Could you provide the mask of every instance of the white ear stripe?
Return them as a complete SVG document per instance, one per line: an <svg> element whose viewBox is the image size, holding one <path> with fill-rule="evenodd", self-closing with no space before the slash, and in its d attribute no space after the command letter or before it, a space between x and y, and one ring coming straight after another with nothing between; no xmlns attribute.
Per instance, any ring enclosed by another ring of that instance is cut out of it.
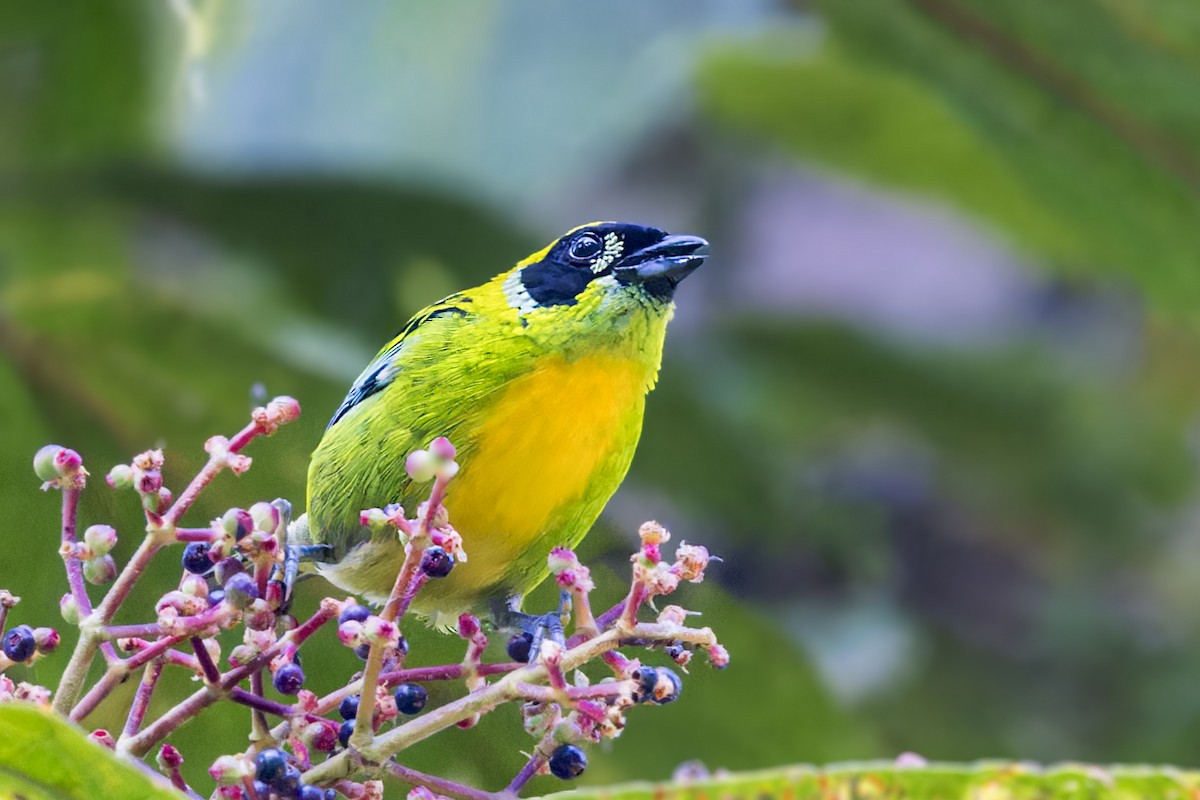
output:
<svg viewBox="0 0 1200 800"><path fill-rule="evenodd" d="M503 292L510 306L518 311L518 314L522 316L538 308L538 304L528 293L523 283L522 276L523 269L518 269L506 278L503 284Z"/></svg>

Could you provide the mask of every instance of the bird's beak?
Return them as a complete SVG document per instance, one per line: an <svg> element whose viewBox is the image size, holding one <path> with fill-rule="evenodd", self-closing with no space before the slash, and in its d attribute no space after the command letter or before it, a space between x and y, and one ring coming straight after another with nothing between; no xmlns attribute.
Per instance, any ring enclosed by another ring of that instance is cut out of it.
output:
<svg viewBox="0 0 1200 800"><path fill-rule="evenodd" d="M640 283L661 279L668 279L675 285L703 263L708 253L708 242L703 238L687 235L670 235L654 244L629 254L614 267L614 274L623 284Z"/></svg>

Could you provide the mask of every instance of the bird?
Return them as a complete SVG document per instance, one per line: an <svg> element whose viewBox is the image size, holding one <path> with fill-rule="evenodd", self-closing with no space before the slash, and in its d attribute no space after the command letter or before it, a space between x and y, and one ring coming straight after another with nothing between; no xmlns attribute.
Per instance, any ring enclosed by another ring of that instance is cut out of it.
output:
<svg viewBox="0 0 1200 800"><path fill-rule="evenodd" d="M410 608L435 626L452 626L460 613L476 612L501 600L518 609L520 598L548 576L547 555L553 546L577 547L627 474L640 437L646 397L656 383L677 285L706 260L707 240L632 223L594 222L574 228L482 285L450 295L416 313L362 371L333 415L309 462L306 513L298 540L317 571L337 587L376 604L386 600L405 556L399 538L363 527L361 511L396 502L413 511L429 491L405 474L406 454L444 435L456 445L459 471L447 490L444 504L470 558L444 580L427 582Z"/></svg>

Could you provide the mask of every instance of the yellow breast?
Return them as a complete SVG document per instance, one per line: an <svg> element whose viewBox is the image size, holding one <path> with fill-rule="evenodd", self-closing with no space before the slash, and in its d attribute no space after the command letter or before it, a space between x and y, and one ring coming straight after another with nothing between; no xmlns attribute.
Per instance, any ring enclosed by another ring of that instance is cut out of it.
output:
<svg viewBox="0 0 1200 800"><path fill-rule="evenodd" d="M454 594L452 583L478 591L481 586L512 583L514 572L540 571L550 546L577 544L623 478L631 460L640 432L647 382L646 367L628 359L605 355L594 355L571 361L556 357L542 359L535 371L511 382L490 408L459 474L450 485L446 502L454 526L462 533L469 561L443 589ZM505 586L518 592L529 587ZM546 541L530 547L540 537Z"/></svg>

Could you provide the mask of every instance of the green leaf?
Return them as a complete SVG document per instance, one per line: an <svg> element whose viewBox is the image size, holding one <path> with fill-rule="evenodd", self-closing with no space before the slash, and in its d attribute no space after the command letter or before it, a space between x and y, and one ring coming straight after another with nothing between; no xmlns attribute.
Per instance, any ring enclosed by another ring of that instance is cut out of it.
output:
<svg viewBox="0 0 1200 800"><path fill-rule="evenodd" d="M1123 798L1182 800L1193 797L1200 784L1200 774L1167 767L1100 766L1067 764L1046 768L1023 762L983 762L976 764L935 764L918 768L899 768L892 762L858 762L826 767L796 766L758 772L736 773L705 780L658 784L639 783L550 794L557 800L646 800L761 798L785 797L794 800L822 800L845 797L897 800L951 800L961 798L996 800L1046 800Z"/></svg>
<svg viewBox="0 0 1200 800"><path fill-rule="evenodd" d="M932 196L994 224L1018 246L1053 267L1077 274L1122 275L1137 284L1158 309L1195 321L1200 292L1194 266L1200 258L1200 140L1190 88L1200 79L1200 67L1177 23L1189 3L1165 2L1148 6L1094 0L1073 4L975 2L971 0L917 0L883 4L861 0L821 4L829 35L816 49L785 40L717 51L700 75L702 103L710 116L739 133L764 138L809 161L905 191Z"/></svg>
<svg viewBox="0 0 1200 800"><path fill-rule="evenodd" d="M122 760L111 751L88 740L82 731L61 718L30 704L12 702L0 705L0 797L29 800L56 799L94 800L98 798L121 798L125 800L173 800L182 796L161 779Z"/></svg>

